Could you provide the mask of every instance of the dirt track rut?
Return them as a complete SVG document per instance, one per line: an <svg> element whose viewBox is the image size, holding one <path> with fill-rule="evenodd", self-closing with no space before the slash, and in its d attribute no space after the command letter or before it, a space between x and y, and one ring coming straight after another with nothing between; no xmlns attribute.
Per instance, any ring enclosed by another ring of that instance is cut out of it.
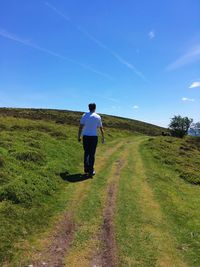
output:
<svg viewBox="0 0 200 267"><path fill-rule="evenodd" d="M74 238L74 234L77 227L74 216L75 211L77 208L77 203L81 203L84 199L85 195L86 195L88 190L90 190L90 183L84 183L78 184L74 194L74 197L70 206L70 210L65 212L63 216L60 219L54 226L49 237L49 240L47 240L47 244L42 251L38 251L34 256L35 260L29 261L31 262L29 266L34 267L40 267L44 266L49 267L61 267L65 266L64 258L67 254L69 248ZM106 159L110 157L121 145L121 143L116 144L118 145L113 146L104 153L104 159L97 163L97 171L100 171L104 166L106 162ZM87 180L91 183L93 181Z"/></svg>

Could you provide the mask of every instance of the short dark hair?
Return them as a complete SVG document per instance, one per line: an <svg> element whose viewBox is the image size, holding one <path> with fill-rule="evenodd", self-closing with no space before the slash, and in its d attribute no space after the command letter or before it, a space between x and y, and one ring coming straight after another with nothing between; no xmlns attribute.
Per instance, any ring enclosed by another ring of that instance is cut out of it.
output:
<svg viewBox="0 0 200 267"><path fill-rule="evenodd" d="M92 111L96 109L96 104L94 103L90 103L88 106L90 111Z"/></svg>

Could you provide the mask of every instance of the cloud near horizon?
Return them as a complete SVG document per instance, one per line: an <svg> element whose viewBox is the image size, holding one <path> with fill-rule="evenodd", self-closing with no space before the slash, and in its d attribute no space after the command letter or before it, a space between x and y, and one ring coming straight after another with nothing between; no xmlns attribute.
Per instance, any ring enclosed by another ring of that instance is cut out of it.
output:
<svg viewBox="0 0 200 267"><path fill-rule="evenodd" d="M173 70L177 69L184 66L195 62L200 60L200 45L198 45L192 48L187 52L173 62L167 66L166 70L170 71Z"/></svg>
<svg viewBox="0 0 200 267"><path fill-rule="evenodd" d="M192 82L192 84L188 87L191 88L195 88L200 87L200 82Z"/></svg>
<svg viewBox="0 0 200 267"><path fill-rule="evenodd" d="M134 105L133 108L134 109L139 109L139 106L138 105Z"/></svg>
<svg viewBox="0 0 200 267"><path fill-rule="evenodd" d="M196 100L185 97L182 97L182 99L180 100L187 102L194 102Z"/></svg>

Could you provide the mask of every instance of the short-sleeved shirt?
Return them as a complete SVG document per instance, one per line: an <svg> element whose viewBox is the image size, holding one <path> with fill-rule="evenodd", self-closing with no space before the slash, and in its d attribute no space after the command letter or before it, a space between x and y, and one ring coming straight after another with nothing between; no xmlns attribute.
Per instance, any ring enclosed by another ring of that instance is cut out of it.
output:
<svg viewBox="0 0 200 267"><path fill-rule="evenodd" d="M102 123L101 118L97 113L93 112L88 112L84 114L83 115L80 121L81 126L82 125L84 125L82 133L82 135L91 136L97 136L97 129L98 127L102 127Z"/></svg>

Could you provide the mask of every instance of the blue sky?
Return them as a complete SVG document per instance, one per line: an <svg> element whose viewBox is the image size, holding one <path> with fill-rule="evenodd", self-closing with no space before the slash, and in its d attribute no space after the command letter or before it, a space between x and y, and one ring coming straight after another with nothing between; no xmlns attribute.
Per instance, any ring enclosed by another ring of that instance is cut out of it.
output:
<svg viewBox="0 0 200 267"><path fill-rule="evenodd" d="M128 0L124 1L116 0L86 0L60 1L52 0L46 1L20 0L2 0L0 4L0 107L29 107L50 108L85 111L89 102L97 102L97 112L131 118L165 126L169 124L170 118L177 114L190 117L200 122L200 1L196 0L159 0Z"/></svg>

